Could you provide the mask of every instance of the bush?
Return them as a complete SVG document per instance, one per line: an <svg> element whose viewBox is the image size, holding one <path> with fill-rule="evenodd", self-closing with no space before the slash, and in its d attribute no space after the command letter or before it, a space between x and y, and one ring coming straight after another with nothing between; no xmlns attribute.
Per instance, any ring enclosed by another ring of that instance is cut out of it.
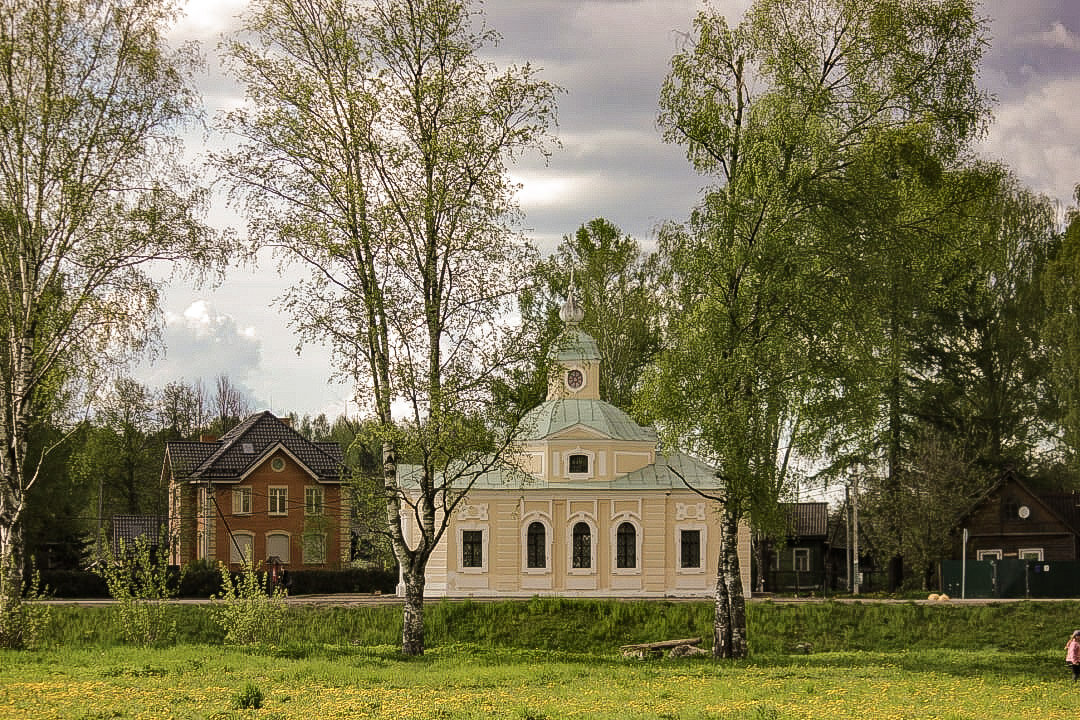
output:
<svg viewBox="0 0 1080 720"><path fill-rule="evenodd" d="M280 637L282 633L286 609L284 593L281 589L275 589L272 594L265 593L262 575L250 567L236 577L222 564L220 570L222 592L211 608L212 617L224 631L226 643L251 644Z"/></svg>
<svg viewBox="0 0 1080 720"><path fill-rule="evenodd" d="M61 598L105 598L110 597L108 587L103 577L99 574L93 572L81 570L47 570L40 572L41 583L52 597Z"/></svg>
<svg viewBox="0 0 1080 720"><path fill-rule="evenodd" d="M33 649L40 643L48 628L51 616L51 607L39 602L27 602L18 592L8 593L0 593L0 647L12 649ZM43 600L39 575L35 572L31 577L25 596L27 600ZM0 583L5 588L10 587L10 582Z"/></svg>
<svg viewBox="0 0 1080 720"><path fill-rule="evenodd" d="M263 693L259 687L254 684L249 682L240 690L236 694L233 699L233 705L235 709L260 709L262 705L264 697Z"/></svg>
<svg viewBox="0 0 1080 720"><path fill-rule="evenodd" d="M126 640L146 646L171 643L176 637L176 620L169 620L169 604L162 602L174 596L174 589L170 586L167 562L167 549L163 543L156 551L140 536L131 550L121 541L115 554L106 542L104 559L97 570L105 580L110 594L117 602L115 608Z"/></svg>
<svg viewBox="0 0 1080 720"><path fill-rule="evenodd" d="M220 595L223 589L222 584L222 577L217 567L203 561L198 561L184 566L179 573L177 596L184 598L192 598L205 599Z"/></svg>
<svg viewBox="0 0 1080 720"><path fill-rule="evenodd" d="M290 582L289 592L294 595L301 594L366 593L380 592L390 594L396 591L398 575L396 570L369 569L363 568L351 568L343 570L298 570L289 572Z"/></svg>

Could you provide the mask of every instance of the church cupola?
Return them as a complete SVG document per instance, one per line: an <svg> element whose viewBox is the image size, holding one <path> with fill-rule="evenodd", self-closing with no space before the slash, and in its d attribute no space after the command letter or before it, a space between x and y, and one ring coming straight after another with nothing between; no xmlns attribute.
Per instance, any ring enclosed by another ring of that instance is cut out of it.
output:
<svg viewBox="0 0 1080 720"><path fill-rule="evenodd" d="M595 340L578 327L584 317L584 311L576 298L574 281L572 276L566 300L560 310L560 318L565 326L559 338L553 373L549 381L548 400L565 398L572 399L599 399L600 355Z"/></svg>

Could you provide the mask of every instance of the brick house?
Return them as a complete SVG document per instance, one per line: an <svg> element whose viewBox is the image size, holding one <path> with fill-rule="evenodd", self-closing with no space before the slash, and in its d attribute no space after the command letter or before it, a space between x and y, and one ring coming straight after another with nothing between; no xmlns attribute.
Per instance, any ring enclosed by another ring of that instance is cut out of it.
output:
<svg viewBox="0 0 1080 720"><path fill-rule="evenodd" d="M170 555L171 563L181 566L196 560L225 563L235 569L252 562L258 567L275 556L286 569L332 569L350 558L350 505L343 454L339 444L308 441L283 420L266 411L251 416L219 438L205 436L199 441L167 442L163 466L163 480L169 487L169 526L173 544Z"/></svg>

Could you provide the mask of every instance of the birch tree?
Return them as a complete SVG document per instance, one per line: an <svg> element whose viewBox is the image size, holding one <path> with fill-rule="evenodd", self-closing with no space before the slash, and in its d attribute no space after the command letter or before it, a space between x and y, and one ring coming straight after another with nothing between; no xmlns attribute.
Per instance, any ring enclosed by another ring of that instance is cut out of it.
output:
<svg viewBox="0 0 1080 720"><path fill-rule="evenodd" d="M662 355L648 381L645 402L655 415L666 447L684 447L716 465L725 491L717 585L714 656L743 657L747 650L745 615L734 530L748 513L775 504L783 453L777 439L790 443L815 436L805 424L816 416L836 423L840 418L817 413L831 399L844 396L845 370L860 339L852 334L850 321L865 312L852 292L847 260L856 256L825 233L829 191L846 182L845 170L854 155L897 132L920 132L939 155L953 157L980 126L985 101L974 84L983 31L970 3L960 0L826 0L792 3L781 0L760 0L751 6L743 23L733 28L711 8L698 13L685 48L674 57L660 99L660 124L666 139L684 146L691 164L717 181L685 227L669 227L665 240L673 267L672 311Z"/></svg>
<svg viewBox="0 0 1080 720"><path fill-rule="evenodd" d="M0 8L0 350L0 603L17 602L23 562L22 518L28 488L41 481L41 457L27 457L27 438L32 429L60 410L79 382L102 367L124 360L149 339L160 286L143 270L147 262L192 259L205 268L220 259L225 249L196 217L206 195L194 186L179 162L178 128L196 115L197 99L188 79L198 60L194 48L168 49L162 34L175 15L175 5L163 0L3 0Z"/></svg>
<svg viewBox="0 0 1080 720"><path fill-rule="evenodd" d="M302 340L330 343L340 376L356 384L358 400L374 418L383 443L383 485L387 526L404 581L403 653L416 656L424 650L423 599L427 560L444 535L455 508L476 477L503 464L512 420L490 418L490 384L525 343L510 341L505 319L534 255L511 231L517 213L507 164L526 152L545 149L554 120L556 90L528 66L499 69L479 57L497 38L469 3L447 0L255 0L244 20L241 35L224 43L231 70L247 89L247 105L226 117L224 126L237 136L237 147L217 159L249 217L249 234L255 246L272 246L311 269L310 277L282 299ZM417 466L407 477L398 472L399 459Z"/></svg>

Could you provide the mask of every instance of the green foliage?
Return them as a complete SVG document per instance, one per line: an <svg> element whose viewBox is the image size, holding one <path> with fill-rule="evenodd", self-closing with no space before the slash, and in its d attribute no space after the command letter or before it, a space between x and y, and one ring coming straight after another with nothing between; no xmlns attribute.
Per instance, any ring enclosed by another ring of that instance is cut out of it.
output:
<svg viewBox="0 0 1080 720"><path fill-rule="evenodd" d="M234 695L233 702L233 707L237 709L249 709L258 710L263 706L264 695L261 689L253 683L248 682Z"/></svg>
<svg viewBox="0 0 1080 720"><path fill-rule="evenodd" d="M145 646L169 644L175 640L177 628L167 601L175 595L175 589L169 581L167 543L151 546L146 536L139 536L131 547L121 540L115 549L106 540L102 539L103 555L95 570L104 578L111 597L117 601L114 609L127 641Z"/></svg>
<svg viewBox="0 0 1080 720"><path fill-rule="evenodd" d="M38 573L34 572L29 579L28 590L25 594L0 594L0 648L13 649L33 649L39 647L48 632L52 618L52 608L41 602L46 596ZM4 588L15 587L11 582L0 586ZM0 565L0 573L4 571Z"/></svg>
<svg viewBox="0 0 1080 720"><path fill-rule="evenodd" d="M225 565L220 565L222 593L211 607L211 613L215 621L224 630L226 643L245 645L279 641L282 635L286 609L284 589L276 587L272 593L267 593L263 574L256 572L253 567L247 567L235 577Z"/></svg>

